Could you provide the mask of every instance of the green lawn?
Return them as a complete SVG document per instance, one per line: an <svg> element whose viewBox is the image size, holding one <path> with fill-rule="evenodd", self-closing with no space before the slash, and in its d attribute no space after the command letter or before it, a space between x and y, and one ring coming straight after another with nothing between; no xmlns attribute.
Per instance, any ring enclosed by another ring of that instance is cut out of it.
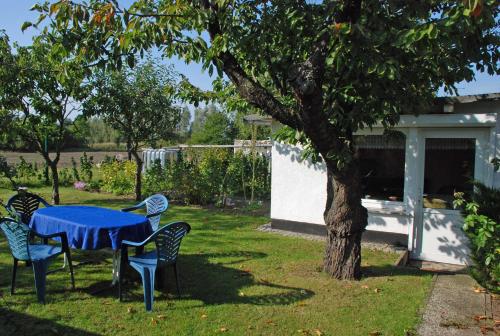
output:
<svg viewBox="0 0 500 336"><path fill-rule="evenodd" d="M141 286L138 282L128 286L124 302L118 302L115 290L111 289L98 294L92 294L93 290L107 285L111 279L111 256L105 252L83 253L74 251L75 262L91 257L103 262L79 267L75 271L77 291L70 291L69 274L60 272L49 275L47 281L47 303L44 307L36 302L31 269L23 266L18 274L17 292L13 297L9 293L11 258L4 237L0 238L0 335L7 335L217 335L349 335L403 335L414 328L419 320L419 311L423 305L431 283L431 275L411 269L392 267L396 255L363 249L363 269L365 276L360 282L341 282L330 279L320 271L323 248L323 243L259 232L254 229L270 220L265 217L189 207L171 206L162 222L184 220L192 224L192 231L183 241L179 263L182 291L182 297L177 299L172 274L168 273L166 290L156 292L153 313L145 313ZM94 194L62 188L63 203L92 204L116 208L132 204L131 200L106 194ZM47 188L36 191L48 198L50 192ZM0 190L0 197L5 201L10 193ZM53 266L60 265L61 259Z"/></svg>

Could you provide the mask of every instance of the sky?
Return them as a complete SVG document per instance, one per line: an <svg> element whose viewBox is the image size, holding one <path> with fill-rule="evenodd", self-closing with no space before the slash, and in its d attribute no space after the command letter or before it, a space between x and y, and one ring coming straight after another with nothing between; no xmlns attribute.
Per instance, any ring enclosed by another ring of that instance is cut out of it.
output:
<svg viewBox="0 0 500 336"><path fill-rule="evenodd" d="M29 28L23 33L20 28L24 21L34 21L37 17L37 13L29 10L36 0L0 0L3 6L0 12L0 30L5 30L12 42L15 41L22 45L30 45L32 36L37 33L33 28ZM201 65L196 63L187 64L183 61L175 58L166 60L166 62L174 65L176 71L186 76L192 84L204 90L208 90L212 88L211 84L213 79L207 73L203 71ZM460 95L480 94L485 93L500 92L500 76L490 76L485 73L477 73L475 81L469 83L463 82L457 84L458 91ZM131 0L123 0L124 5L133 1ZM442 90L437 94L444 95Z"/></svg>

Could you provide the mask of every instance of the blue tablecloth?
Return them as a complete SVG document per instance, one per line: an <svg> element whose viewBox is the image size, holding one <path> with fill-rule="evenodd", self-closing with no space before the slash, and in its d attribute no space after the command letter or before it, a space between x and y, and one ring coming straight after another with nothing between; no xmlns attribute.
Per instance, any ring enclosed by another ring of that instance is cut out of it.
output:
<svg viewBox="0 0 500 336"><path fill-rule="evenodd" d="M31 219L30 226L33 230L42 234L50 234L60 232L66 232L70 247L77 249L85 249L92 250L110 247L115 250L120 249L122 240L138 241L142 241L149 236L152 232L148 219L144 216L105 208L88 206L56 206L38 209L33 215Z"/></svg>

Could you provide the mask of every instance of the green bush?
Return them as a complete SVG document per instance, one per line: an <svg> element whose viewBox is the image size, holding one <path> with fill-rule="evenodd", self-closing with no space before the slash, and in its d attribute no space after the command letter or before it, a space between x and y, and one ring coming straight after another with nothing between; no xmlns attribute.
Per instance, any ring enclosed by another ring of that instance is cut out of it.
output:
<svg viewBox="0 0 500 336"><path fill-rule="evenodd" d="M144 175L143 186L143 193L147 195L153 194L155 193L164 191L168 189L167 184L168 175L167 174L167 170L162 167L160 160L155 160L151 166Z"/></svg>
<svg viewBox="0 0 500 336"><path fill-rule="evenodd" d="M9 185L8 188L11 189L16 189L17 185L17 183L15 179L16 175L16 171L14 166L8 164L7 160L4 156L0 156L0 177L4 177L9 181Z"/></svg>
<svg viewBox="0 0 500 336"><path fill-rule="evenodd" d="M454 205L457 207L462 207L465 217L463 229L470 241L471 257L474 263L471 268L471 275L484 287L495 293L500 293L500 190L493 189L476 182L474 194L470 200L465 199L463 193L456 193Z"/></svg>
<svg viewBox="0 0 500 336"><path fill-rule="evenodd" d="M92 169L94 164L93 160L93 156L87 156L87 152L84 152L82 157L81 155L80 160L80 166L81 174L80 174L83 180L84 181L88 183L92 181L93 173Z"/></svg>
<svg viewBox="0 0 500 336"><path fill-rule="evenodd" d="M72 170L73 180L76 181L80 181L79 170L78 172L77 164L74 158L72 156L71 158Z"/></svg>
<svg viewBox="0 0 500 336"><path fill-rule="evenodd" d="M111 192L118 195L134 193L136 164L132 161L119 161L115 160L110 162L106 162L101 165L102 177L103 180L101 189L108 192Z"/></svg>
<svg viewBox="0 0 500 336"><path fill-rule="evenodd" d="M207 149L188 149L179 153L176 162L167 162L164 168L158 161L151 165L144 177L143 190L145 194L160 192L166 193L170 199L192 204L224 204L226 197L249 197L252 183L252 164L251 157L239 153L233 154L232 149L216 148ZM260 199L268 199L270 192L268 159L263 157L256 157L255 196Z"/></svg>

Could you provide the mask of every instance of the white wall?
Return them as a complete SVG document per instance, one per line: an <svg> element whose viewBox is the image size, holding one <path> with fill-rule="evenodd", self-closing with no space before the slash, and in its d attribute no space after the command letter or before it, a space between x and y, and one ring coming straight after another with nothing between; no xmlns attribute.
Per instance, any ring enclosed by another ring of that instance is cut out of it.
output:
<svg viewBox="0 0 500 336"><path fill-rule="evenodd" d="M310 160L300 161L300 151L299 147L274 142L272 157L271 218L276 219L325 225L323 215L326 202L326 169L323 163L313 164ZM402 203L394 202L383 202L367 200L362 204L369 209L368 230L408 234L409 217L405 214Z"/></svg>
<svg viewBox="0 0 500 336"><path fill-rule="evenodd" d="M300 162L300 148L293 146L280 143L274 142L272 150L271 212L271 218L278 219L324 225L323 214L326 202L326 168L323 163L314 165L309 161Z"/></svg>

